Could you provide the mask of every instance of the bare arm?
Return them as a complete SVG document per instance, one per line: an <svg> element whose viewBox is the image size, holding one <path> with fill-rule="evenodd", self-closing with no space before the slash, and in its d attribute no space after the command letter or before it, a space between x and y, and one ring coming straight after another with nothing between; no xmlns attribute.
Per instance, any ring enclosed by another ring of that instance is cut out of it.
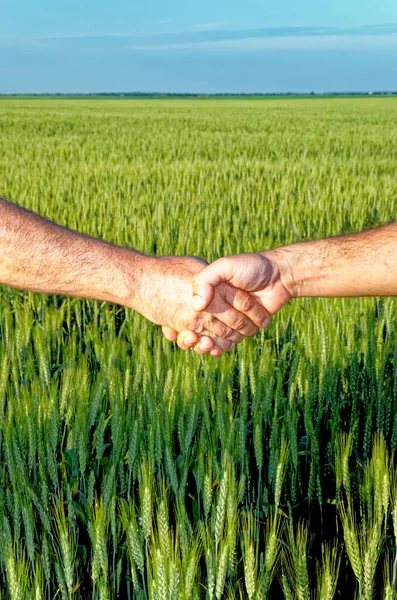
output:
<svg viewBox="0 0 397 600"><path fill-rule="evenodd" d="M286 286L294 297L312 296L333 297L366 296L397 296L397 223L392 223L374 229L355 234L290 245L263 254L274 258L279 265Z"/></svg>
<svg viewBox="0 0 397 600"><path fill-rule="evenodd" d="M17 288L36 292L51 293L95 299L123 304L134 303L134 296L140 297L138 283L143 266L143 255L134 251L130 251L61 227L50 221L5 200L0 198L0 283ZM126 258L131 269L125 270Z"/></svg>
<svg viewBox="0 0 397 600"><path fill-rule="evenodd" d="M197 315L190 306L191 286L191 277L203 268L205 261L192 257L155 257L89 237L67 229L5 200L0 198L0 284L31 291L89 298L121 304L139 312L154 323L169 327L177 331L188 329L195 333L195 341L204 336L207 350L212 350L217 355L215 344L209 337L213 338L220 347L226 350L243 339L243 335L253 335L263 319L263 310L259 303L249 303L249 295L226 284L218 290L210 307L203 315Z"/></svg>
<svg viewBox="0 0 397 600"><path fill-rule="evenodd" d="M276 313L291 299L299 297L397 296L397 223L392 223L371 230L349 235L293 244L267 251L250 254L243 254L221 258L206 267L194 276L192 306L199 312L206 309L218 285L226 282L237 288L250 292L267 312L269 317ZM185 340L185 331L178 335L178 342L189 348Z"/></svg>

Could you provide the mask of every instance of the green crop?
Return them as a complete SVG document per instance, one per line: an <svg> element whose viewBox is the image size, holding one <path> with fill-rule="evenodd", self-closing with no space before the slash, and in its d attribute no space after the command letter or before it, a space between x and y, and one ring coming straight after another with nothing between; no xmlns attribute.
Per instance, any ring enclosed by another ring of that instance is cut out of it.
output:
<svg viewBox="0 0 397 600"><path fill-rule="evenodd" d="M128 309L98 302L26 293L3 287L0 294L0 599L242 600L357 598L396 599L397 531L397 307L395 299L300 299L285 307L267 329L218 360L183 352L163 339L159 329ZM355 231L397 219L397 102L396 98L364 99L240 100L0 100L0 194L71 228L149 253L202 255L207 261L229 253L257 251L295 241Z"/></svg>

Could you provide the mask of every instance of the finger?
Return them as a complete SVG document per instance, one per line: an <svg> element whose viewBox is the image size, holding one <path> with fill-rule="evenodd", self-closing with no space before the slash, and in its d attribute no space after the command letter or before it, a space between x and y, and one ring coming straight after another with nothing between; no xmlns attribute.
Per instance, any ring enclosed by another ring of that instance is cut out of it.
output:
<svg viewBox="0 0 397 600"><path fill-rule="evenodd" d="M197 327L193 326L192 325L192 329L200 335L205 335L210 337L213 339L218 338L227 339L235 333L233 328L226 324L215 315L210 313L205 313L201 322Z"/></svg>
<svg viewBox="0 0 397 600"><path fill-rule="evenodd" d="M215 336L213 336L213 335L209 333L205 336L209 338L213 341L214 347L218 347L220 350L225 351L229 351L234 348L237 342L235 342L229 338L228 339ZM241 336L240 342L244 339L244 336ZM237 333L239 332L234 332L238 335L241 335Z"/></svg>
<svg viewBox="0 0 397 600"><path fill-rule="evenodd" d="M215 336L209 332L205 331L201 334L200 340L201 342L204 338L213 340L213 344L211 351L207 350L207 353L213 356L219 356L225 351L229 351L234 348L236 344L240 343L244 340L244 336L238 332L234 332L226 339ZM212 353L212 348L215 352L216 353ZM196 345L199 347L200 342ZM194 347L195 351L196 351L196 346Z"/></svg>
<svg viewBox="0 0 397 600"><path fill-rule="evenodd" d="M212 335L208 331L208 334L201 334L198 343L194 347L195 352L201 354L208 353L217 347L221 354L224 351L229 351L235 347L236 343L230 339L225 339L217 337ZM241 336L238 338L241 342L245 337L235 331L236 337Z"/></svg>
<svg viewBox="0 0 397 600"><path fill-rule="evenodd" d="M207 354L212 357L220 357L223 353L222 349L216 345L213 349L205 352L201 351L202 350L198 347L197 346L197 350L195 346L194 350L196 353L201 354Z"/></svg>
<svg viewBox="0 0 397 600"><path fill-rule="evenodd" d="M220 290L227 303L240 313L246 315L250 320L253 323L258 327L266 327L270 321L270 315L266 309L249 293L243 290L237 289L227 284L223 284Z"/></svg>
<svg viewBox="0 0 397 600"><path fill-rule="evenodd" d="M220 338L221 339L216 339L216 347L220 348L222 351L227 352L233 349L236 345L235 343L228 339L224 339Z"/></svg>
<svg viewBox="0 0 397 600"><path fill-rule="evenodd" d="M233 343L231 348L228 345L228 348L224 350L220 347L216 345L213 349L209 350L204 350L200 347L199 343L198 345L194 347L194 351L198 354L207 354L211 356L216 357L220 356L225 352L231 350L234 345Z"/></svg>
<svg viewBox="0 0 397 600"><path fill-rule="evenodd" d="M177 344L181 349L186 350L194 347L199 341L199 337L196 333L192 331L186 330L177 335Z"/></svg>
<svg viewBox="0 0 397 600"><path fill-rule="evenodd" d="M163 334L168 341L173 342L177 341L178 333L174 330L165 326L163 326L162 329Z"/></svg>
<svg viewBox="0 0 397 600"><path fill-rule="evenodd" d="M258 326L254 323L244 314L238 311L222 299L220 297L214 305L216 309L211 307L210 314L229 328L245 336L254 336L258 331ZM207 323L206 327L211 330L213 326ZM230 338L230 335L223 335L219 337L223 337Z"/></svg>
<svg viewBox="0 0 397 600"><path fill-rule="evenodd" d="M238 344L242 342L244 340L245 336L239 332L237 331L233 331L231 335L229 335L227 339L232 341L236 344Z"/></svg>
<svg viewBox="0 0 397 600"><path fill-rule="evenodd" d="M209 305L213 299L215 292L215 287L225 281L230 281L233 275L232 268L232 264L229 259L221 258L206 267L199 273L194 276L192 281L193 295L192 305L193 309L199 312L205 310Z"/></svg>
<svg viewBox="0 0 397 600"><path fill-rule="evenodd" d="M215 348L209 352L209 355L212 357L220 357L222 354L223 353L221 349L217 346L215 346Z"/></svg>
<svg viewBox="0 0 397 600"><path fill-rule="evenodd" d="M194 351L199 354L203 354L208 353L214 349L215 347L215 343L210 337L206 336L201 336L203 337L200 337L199 341L194 347Z"/></svg>
<svg viewBox="0 0 397 600"><path fill-rule="evenodd" d="M198 344L203 352L208 352L214 349L214 348L216 344L214 340L211 337L204 335L200 337Z"/></svg>
<svg viewBox="0 0 397 600"><path fill-rule="evenodd" d="M194 330L184 331L184 335L180 338L178 337L178 344L183 350L191 347L195 344L204 336L211 338L217 345L221 345L226 350L230 350L232 341L235 344L240 342L245 338L242 334L234 330L223 322L211 314L206 314L205 318L196 328L193 324ZM189 333L194 335L186 339L185 335ZM193 336L197 336L196 337L193 345Z"/></svg>
<svg viewBox="0 0 397 600"><path fill-rule="evenodd" d="M240 333L241 332L231 330L229 329L230 332L227 338L220 337L215 335L211 332L206 329L204 329L200 334L200 336L206 336L210 338L218 345L220 340L225 339L229 340L237 344L242 342L245 336ZM227 332L227 329L223 330Z"/></svg>

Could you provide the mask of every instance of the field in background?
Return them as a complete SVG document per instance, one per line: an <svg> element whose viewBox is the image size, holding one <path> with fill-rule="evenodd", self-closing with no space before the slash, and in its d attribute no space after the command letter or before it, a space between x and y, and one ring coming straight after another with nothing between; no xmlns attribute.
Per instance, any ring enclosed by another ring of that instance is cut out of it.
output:
<svg viewBox="0 0 397 600"><path fill-rule="evenodd" d="M2 288L0 296L0 598L21 599L235 599L264 600L271 598L330 600L334 598L396 598L397 482L394 456L397 446L397 307L395 299L298 300L283 309L267 329L218 360L182 352L162 338L160 330L129 310L96 302L35 295ZM397 99L382 99L266 100L0 100L0 194L69 227L150 253L201 255L209 261L223 254L255 251L295 241L361 229L397 219Z"/></svg>

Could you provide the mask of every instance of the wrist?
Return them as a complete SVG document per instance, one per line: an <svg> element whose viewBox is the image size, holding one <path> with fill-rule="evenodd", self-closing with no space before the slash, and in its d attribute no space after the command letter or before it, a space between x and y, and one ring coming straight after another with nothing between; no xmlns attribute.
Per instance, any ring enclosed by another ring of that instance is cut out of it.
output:
<svg viewBox="0 0 397 600"><path fill-rule="evenodd" d="M297 245L294 244L272 249L264 254L274 265L275 272L291 299L298 298L304 296L305 284L305 278L307 274L303 267L300 254L297 250Z"/></svg>
<svg viewBox="0 0 397 600"><path fill-rule="evenodd" d="M261 253L272 265L272 274L271 279L275 281L280 281L291 300L292 299L299 297L299 288L294 274L296 260L294 255L286 246L272 249Z"/></svg>
<svg viewBox="0 0 397 600"><path fill-rule="evenodd" d="M325 265L321 244L321 242L315 242L298 243L276 248L267 253L276 264L279 271L281 282L292 298L318 296L325 295L322 293L327 277L327 269Z"/></svg>
<svg viewBox="0 0 397 600"><path fill-rule="evenodd" d="M127 248L112 246L111 253L111 260L109 261L110 271L106 283L105 296L105 300L130 308L141 313L144 303L145 293L144 291L147 286L147 275L153 267L152 263L156 260L156 257L152 257Z"/></svg>

